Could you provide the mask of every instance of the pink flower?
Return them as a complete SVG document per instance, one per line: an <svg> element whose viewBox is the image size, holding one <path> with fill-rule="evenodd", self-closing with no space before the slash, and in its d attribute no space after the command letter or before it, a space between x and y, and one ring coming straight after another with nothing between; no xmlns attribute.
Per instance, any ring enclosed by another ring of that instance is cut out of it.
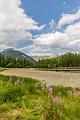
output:
<svg viewBox="0 0 80 120"><path fill-rule="evenodd" d="M54 103L62 105L64 103L64 99L63 101L60 97L56 96L57 97L53 97L53 101Z"/></svg>
<svg viewBox="0 0 80 120"><path fill-rule="evenodd" d="M52 86L48 87L48 94L51 95L52 95L53 91L52 87L50 87Z"/></svg>

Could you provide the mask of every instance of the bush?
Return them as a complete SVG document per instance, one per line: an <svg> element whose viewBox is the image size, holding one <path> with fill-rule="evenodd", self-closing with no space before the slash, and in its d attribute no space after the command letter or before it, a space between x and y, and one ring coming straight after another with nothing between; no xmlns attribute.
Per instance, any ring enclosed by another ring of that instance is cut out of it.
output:
<svg viewBox="0 0 80 120"><path fill-rule="evenodd" d="M21 97L25 94L22 88L20 87L22 86L15 85L14 86L10 86L3 94L3 100L4 102L9 101L13 101L11 102L17 101L17 98Z"/></svg>
<svg viewBox="0 0 80 120"><path fill-rule="evenodd" d="M58 87L54 86L53 89L53 95L56 96L66 97L70 94L69 93L72 89L69 87L66 88L62 86L56 86Z"/></svg>
<svg viewBox="0 0 80 120"><path fill-rule="evenodd" d="M44 119L45 120L64 120L63 117L63 113L62 113L64 109L64 107L60 105L58 105L51 103L49 106L45 107L44 114L43 113Z"/></svg>

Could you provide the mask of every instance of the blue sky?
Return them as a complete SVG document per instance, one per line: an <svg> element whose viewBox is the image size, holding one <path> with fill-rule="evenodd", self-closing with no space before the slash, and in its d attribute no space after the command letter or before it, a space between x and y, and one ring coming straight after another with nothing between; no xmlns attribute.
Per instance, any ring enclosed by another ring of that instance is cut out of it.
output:
<svg viewBox="0 0 80 120"><path fill-rule="evenodd" d="M44 55L61 54L67 52L75 52L79 51L80 47L80 0L10 0L4 1L6 0L0 0L0 49L2 50L6 48L12 47L16 49L18 49L27 54L32 55Z"/></svg>
<svg viewBox="0 0 80 120"><path fill-rule="evenodd" d="M46 23L47 24L52 20L50 19L55 19L53 20L58 21L60 18L62 13L72 13L76 11L77 11L78 7L80 7L80 0L22 0L22 5L25 10L26 13L34 19L41 25Z"/></svg>

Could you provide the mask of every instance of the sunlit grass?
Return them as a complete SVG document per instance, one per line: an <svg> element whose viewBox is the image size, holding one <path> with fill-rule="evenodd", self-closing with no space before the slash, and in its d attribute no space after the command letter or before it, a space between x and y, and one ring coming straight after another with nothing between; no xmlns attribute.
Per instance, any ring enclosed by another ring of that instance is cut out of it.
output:
<svg viewBox="0 0 80 120"><path fill-rule="evenodd" d="M58 87L52 86L51 89L53 90L49 91L48 92L48 88L43 84L36 80L34 80L30 78L23 78L12 76L12 77L0 75L0 120L80 120L80 88L76 88L57 86Z"/></svg>

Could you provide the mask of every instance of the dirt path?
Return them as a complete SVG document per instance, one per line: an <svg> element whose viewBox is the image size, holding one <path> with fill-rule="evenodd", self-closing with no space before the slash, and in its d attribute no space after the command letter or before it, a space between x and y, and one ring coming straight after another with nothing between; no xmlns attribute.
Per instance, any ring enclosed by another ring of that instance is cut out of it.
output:
<svg viewBox="0 0 80 120"><path fill-rule="evenodd" d="M67 86L76 87L80 87L80 73L67 73L69 72L65 73L67 72L62 72L48 71L42 71L34 69L26 69L20 68L22 69L19 68L17 69L9 69L2 72L0 72L0 74L7 75L13 75L23 77L31 78L39 80L42 80L40 81L45 80L48 86L49 85L56 85L54 86L58 85Z"/></svg>

